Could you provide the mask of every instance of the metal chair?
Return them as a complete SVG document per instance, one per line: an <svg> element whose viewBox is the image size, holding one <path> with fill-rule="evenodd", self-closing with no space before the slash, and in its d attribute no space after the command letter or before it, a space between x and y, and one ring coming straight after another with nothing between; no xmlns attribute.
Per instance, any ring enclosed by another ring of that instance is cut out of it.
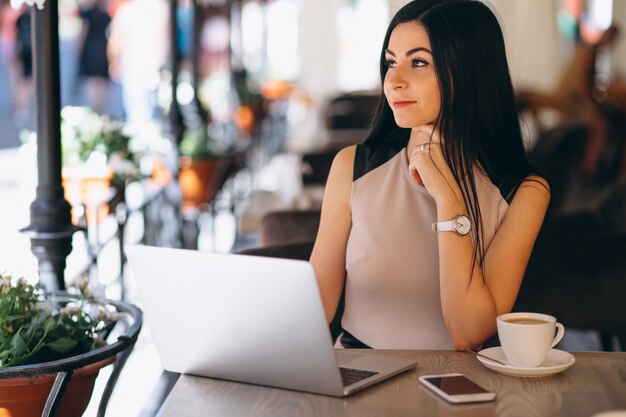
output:
<svg viewBox="0 0 626 417"><path fill-rule="evenodd" d="M268 246L283 245L291 243L314 241L316 237L319 226L320 218L320 210L282 210L271 212L265 215L261 221L259 232L259 241L261 246Z"/></svg>

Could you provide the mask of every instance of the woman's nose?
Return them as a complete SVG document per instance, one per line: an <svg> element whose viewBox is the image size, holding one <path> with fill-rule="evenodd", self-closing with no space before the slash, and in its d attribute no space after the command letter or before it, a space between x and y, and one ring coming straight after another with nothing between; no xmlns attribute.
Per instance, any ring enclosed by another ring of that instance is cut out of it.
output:
<svg viewBox="0 0 626 417"><path fill-rule="evenodd" d="M402 75L401 72L396 69L387 72L387 81L389 88L394 89L403 89L407 87L407 83L405 79Z"/></svg>

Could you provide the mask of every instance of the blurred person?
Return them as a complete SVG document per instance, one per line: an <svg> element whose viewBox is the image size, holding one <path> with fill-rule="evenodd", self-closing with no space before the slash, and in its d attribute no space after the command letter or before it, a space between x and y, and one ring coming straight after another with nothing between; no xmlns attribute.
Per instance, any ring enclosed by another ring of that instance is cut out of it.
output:
<svg viewBox="0 0 626 417"><path fill-rule="evenodd" d="M16 21L20 14L20 11L13 8L7 0L0 0L0 62L8 67L15 54L16 47L15 43L16 33Z"/></svg>
<svg viewBox="0 0 626 417"><path fill-rule="evenodd" d="M159 80L159 71L165 66L169 50L169 12L166 0L127 0L118 6L112 20L108 49L111 77L121 83L125 114L127 123L130 129L139 130L152 120L155 109L153 95Z"/></svg>
<svg viewBox="0 0 626 417"><path fill-rule="evenodd" d="M109 65L107 53L108 40L107 33L111 20L107 10L107 2L103 0L93 0L80 8L80 14L83 24L81 36L79 60L79 75L84 81L88 104L95 112L102 114L106 112L107 107L109 83Z"/></svg>
<svg viewBox="0 0 626 417"><path fill-rule="evenodd" d="M380 56L380 71L383 90L370 132L363 142L341 150L333 162L325 190L319 230L310 260L315 270L328 322L332 320L345 289L345 304L342 320L343 333L338 342L343 347L406 349L426 349L477 348L496 332L496 317L512 310L534 245L551 199L548 181L536 174L526 158L501 29L491 9L479 0L413 0L400 9L389 24Z"/></svg>
<svg viewBox="0 0 626 417"><path fill-rule="evenodd" d="M0 90L3 94L0 94L0 125L2 133L0 136L0 149L14 145L17 138L6 130L13 128L13 93L12 72L11 63L13 59L15 36L15 20L11 21L12 17L16 16L14 10L6 1L0 0Z"/></svg>
<svg viewBox="0 0 626 417"><path fill-rule="evenodd" d="M12 48L7 48L7 36L11 36L11 32L6 32L7 25L8 17L12 9L9 4L1 0L0 1L0 91L11 92L9 77L9 66L10 58L12 55ZM12 107L11 94L2 94L0 97L0 112L4 111ZM14 31L11 39L11 43L14 42Z"/></svg>
<svg viewBox="0 0 626 417"><path fill-rule="evenodd" d="M538 113L545 108L554 109L559 113L563 121L576 121L585 123L588 127L589 131L581 164L582 173L591 177L596 175L600 158L604 148L609 130L609 122L598 98L601 88L598 84L596 63L599 52L612 46L617 38L619 33L617 26L613 25L608 28L593 42L585 42L579 37L573 57L564 70L556 90L551 94L527 90L519 92L518 99L523 110L530 111L534 119L538 120Z"/></svg>
<svg viewBox="0 0 626 417"><path fill-rule="evenodd" d="M603 103L606 107L611 118L613 128L616 132L616 140L619 142L616 148L618 155L616 155L618 159L617 164L617 176L621 178L626 177L626 81L618 79L610 82L604 92Z"/></svg>
<svg viewBox="0 0 626 417"><path fill-rule="evenodd" d="M114 16L116 13L118 8L121 4L125 2L125 0L109 0L108 2L108 6L107 11L110 16Z"/></svg>
<svg viewBox="0 0 626 417"><path fill-rule="evenodd" d="M18 70L16 74L15 91L15 116L17 127L25 127L31 114L31 106L33 102L33 72L31 14L31 7L21 4L19 11L19 15L15 23L15 56Z"/></svg>

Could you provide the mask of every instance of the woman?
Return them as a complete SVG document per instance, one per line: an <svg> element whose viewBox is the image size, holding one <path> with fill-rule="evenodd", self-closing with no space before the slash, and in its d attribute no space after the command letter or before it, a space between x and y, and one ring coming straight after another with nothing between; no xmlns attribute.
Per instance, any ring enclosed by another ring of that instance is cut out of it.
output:
<svg viewBox="0 0 626 417"><path fill-rule="evenodd" d="M370 134L363 143L343 149L335 158L328 178L318 235L310 260L316 272L327 319L333 319L345 284L345 309L343 314L341 344L346 347L427 349L476 348L496 332L496 316L512 310L531 251L549 205L550 195L548 183L532 171L525 156L501 30L493 13L482 2L469 0L416 0L403 7L392 19L384 41L380 67L384 93L380 100Z"/></svg>

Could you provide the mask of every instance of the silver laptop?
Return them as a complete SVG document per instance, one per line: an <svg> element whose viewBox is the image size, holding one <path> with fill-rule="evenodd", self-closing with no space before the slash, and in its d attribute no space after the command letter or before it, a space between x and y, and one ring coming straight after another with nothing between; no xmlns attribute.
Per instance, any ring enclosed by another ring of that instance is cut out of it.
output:
<svg viewBox="0 0 626 417"><path fill-rule="evenodd" d="M137 282L140 297L163 367L170 371L335 396L345 396L414 367L415 361L402 358L334 350L324 312L313 268L309 262L241 255L206 253L188 250L142 246L128 246L126 252L130 268Z"/></svg>

